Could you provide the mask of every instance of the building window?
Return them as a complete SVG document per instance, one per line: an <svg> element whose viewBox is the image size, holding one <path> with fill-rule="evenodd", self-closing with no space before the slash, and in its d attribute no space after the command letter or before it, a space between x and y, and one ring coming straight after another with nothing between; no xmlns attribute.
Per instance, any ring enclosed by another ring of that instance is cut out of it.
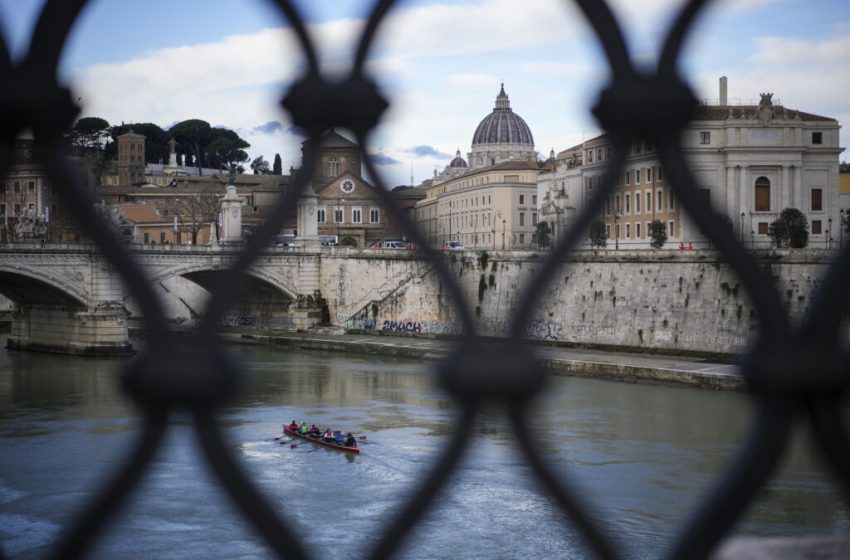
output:
<svg viewBox="0 0 850 560"><path fill-rule="evenodd" d="M701 144L705 145L710 144L711 136L709 131L701 131L700 134L700 144Z"/></svg>
<svg viewBox="0 0 850 560"><path fill-rule="evenodd" d="M323 224L326 223L326 208L322 207L318 208L317 209L317 223Z"/></svg>
<svg viewBox="0 0 850 560"><path fill-rule="evenodd" d="M811 211L822 211L822 188L811 188Z"/></svg>
<svg viewBox="0 0 850 560"><path fill-rule="evenodd" d="M160 232L160 244L165 244L166 237L166 233L164 232Z"/></svg>
<svg viewBox="0 0 850 560"><path fill-rule="evenodd" d="M521 234L523 233L519 234L519 242L520 244L524 244L525 242L525 234Z"/></svg>
<svg viewBox="0 0 850 560"><path fill-rule="evenodd" d="M770 201L770 182L767 178L762 176L755 181L755 205L754 207L755 211L763 211L765 212L770 211L771 206Z"/></svg>
<svg viewBox="0 0 850 560"><path fill-rule="evenodd" d="M13 209L13 215L15 216L19 216L21 212L21 207L19 203L15 203Z"/></svg>
<svg viewBox="0 0 850 560"><path fill-rule="evenodd" d="M538 221L538 213L534 212L533 214L532 212L532 225L535 226L537 225Z"/></svg>
<svg viewBox="0 0 850 560"><path fill-rule="evenodd" d="M598 148L597 149L597 161L602 161L602 148L600 147Z"/></svg>
<svg viewBox="0 0 850 560"><path fill-rule="evenodd" d="M767 222L759 222L758 225L757 230L758 234L763 235L767 235L769 231L769 223Z"/></svg>
<svg viewBox="0 0 850 560"><path fill-rule="evenodd" d="M641 180L641 170L639 169L635 169L635 184L638 185L640 184Z"/></svg>
<svg viewBox="0 0 850 560"><path fill-rule="evenodd" d="M611 238L611 228L610 224L606 224L606 238L609 239Z"/></svg>
<svg viewBox="0 0 850 560"><path fill-rule="evenodd" d="M351 209L352 215L352 223L358 224L362 223L362 209L359 207L355 207Z"/></svg>
<svg viewBox="0 0 850 560"><path fill-rule="evenodd" d="M646 182L651 184L652 180L652 175L653 171L652 167L650 167L646 169Z"/></svg>
<svg viewBox="0 0 850 560"><path fill-rule="evenodd" d="M635 194L635 214L639 214L641 210L641 195L639 192Z"/></svg>
<svg viewBox="0 0 850 560"><path fill-rule="evenodd" d="M646 193L646 203L645 207L647 213L650 213L652 208L652 192L650 191Z"/></svg>
<svg viewBox="0 0 850 560"><path fill-rule="evenodd" d="M630 239L631 237L631 224L627 223L625 226L625 235L627 239Z"/></svg>
<svg viewBox="0 0 850 560"><path fill-rule="evenodd" d="M33 181L29 181L28 184L28 191L31 193L35 193L35 182Z"/></svg>
<svg viewBox="0 0 850 560"><path fill-rule="evenodd" d="M327 164L328 176L332 177L336 177L340 172L340 164L338 158L330 158Z"/></svg>
<svg viewBox="0 0 850 560"><path fill-rule="evenodd" d="M611 204L610 205L611 200L609 195L609 197L606 197L604 204L605 214L606 216L610 216Z"/></svg>
<svg viewBox="0 0 850 560"><path fill-rule="evenodd" d="M812 144L814 144L818 145L822 144L822 132L812 132Z"/></svg>
<svg viewBox="0 0 850 560"><path fill-rule="evenodd" d="M630 174L631 176L630 170L626 170L625 173L625 185L630 185Z"/></svg>
<svg viewBox="0 0 850 560"><path fill-rule="evenodd" d="M615 229L615 235L618 240L620 237L620 225L621 224L617 223Z"/></svg>
<svg viewBox="0 0 850 560"><path fill-rule="evenodd" d="M657 180L658 182L662 182L664 180L663 177L663 168L659 166L657 170Z"/></svg>
<svg viewBox="0 0 850 560"><path fill-rule="evenodd" d="M519 197L519 204L521 205L525 204L525 195L520 194Z"/></svg>
<svg viewBox="0 0 850 560"><path fill-rule="evenodd" d="M380 223L380 212L379 208L378 208L372 207L374 208L370 208L370 223L375 224Z"/></svg>
<svg viewBox="0 0 850 560"><path fill-rule="evenodd" d="M668 222L668 235L671 237L675 237L675 224L672 220Z"/></svg>
<svg viewBox="0 0 850 560"><path fill-rule="evenodd" d="M822 221L820 220L814 220L813 219L811 228L812 234L821 234L822 232Z"/></svg>
<svg viewBox="0 0 850 560"><path fill-rule="evenodd" d="M641 238L641 225L640 223L636 223L635 226L635 236L637 239Z"/></svg>
<svg viewBox="0 0 850 560"><path fill-rule="evenodd" d="M338 224L343 222L344 216L344 212L342 207L339 206L334 208L334 223Z"/></svg>
<svg viewBox="0 0 850 560"><path fill-rule="evenodd" d="M6 204L0 203L0 216L4 216L5 218L6 212Z"/></svg>
<svg viewBox="0 0 850 560"><path fill-rule="evenodd" d="M631 196L628 192L627 194L626 192L624 202L625 208L625 212L626 214L630 214L631 208L630 209Z"/></svg>
<svg viewBox="0 0 850 560"><path fill-rule="evenodd" d="M672 189L671 189L669 190L668 191L668 198L669 210L671 211L675 210L675 204L674 193Z"/></svg>
<svg viewBox="0 0 850 560"><path fill-rule="evenodd" d="M537 204L537 195L532 195L532 204L536 206Z"/></svg>
<svg viewBox="0 0 850 560"><path fill-rule="evenodd" d="M587 154L588 162L588 163L593 162L593 150L588 150Z"/></svg>
<svg viewBox="0 0 850 560"><path fill-rule="evenodd" d="M14 184L14 193L16 193L16 194L21 192L21 186L19 181L15 181Z"/></svg>
<svg viewBox="0 0 850 560"><path fill-rule="evenodd" d="M520 226L524 226L525 224L525 214L524 212L520 212L519 215L519 224Z"/></svg>
<svg viewBox="0 0 850 560"><path fill-rule="evenodd" d="M620 195L616 193L615 198L615 213L618 214L621 212L620 199Z"/></svg>
<svg viewBox="0 0 850 560"><path fill-rule="evenodd" d="M147 232L145 232L143 236L143 242L146 244L150 243L150 234Z"/></svg>
<svg viewBox="0 0 850 560"><path fill-rule="evenodd" d="M663 191L659 189L656 194L657 210L660 213L663 209Z"/></svg>

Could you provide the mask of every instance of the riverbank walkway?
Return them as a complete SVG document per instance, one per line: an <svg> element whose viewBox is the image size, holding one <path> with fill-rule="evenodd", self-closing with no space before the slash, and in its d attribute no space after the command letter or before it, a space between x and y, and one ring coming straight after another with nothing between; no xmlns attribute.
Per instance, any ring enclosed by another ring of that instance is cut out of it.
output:
<svg viewBox="0 0 850 560"><path fill-rule="evenodd" d="M535 352L547 370L555 374L597 378L636 383L653 383L715 389L741 389L745 386L737 365L695 357L626 352L541 344L535 344ZM454 340L400 336L323 333L276 333L271 335L252 332L230 333L226 337L234 342L251 343L266 343L299 349L376 354L418 359L439 360L454 346Z"/></svg>

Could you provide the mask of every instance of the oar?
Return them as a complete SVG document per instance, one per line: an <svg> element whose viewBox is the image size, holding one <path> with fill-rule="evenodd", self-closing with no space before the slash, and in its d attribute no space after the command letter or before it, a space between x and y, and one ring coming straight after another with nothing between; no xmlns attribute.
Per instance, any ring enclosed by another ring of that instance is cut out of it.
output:
<svg viewBox="0 0 850 560"><path fill-rule="evenodd" d="M362 440L366 440L368 436L364 435L360 435L362 436L352 436L355 437L357 439ZM342 433L342 431L341 430L337 430L332 433L337 434Z"/></svg>

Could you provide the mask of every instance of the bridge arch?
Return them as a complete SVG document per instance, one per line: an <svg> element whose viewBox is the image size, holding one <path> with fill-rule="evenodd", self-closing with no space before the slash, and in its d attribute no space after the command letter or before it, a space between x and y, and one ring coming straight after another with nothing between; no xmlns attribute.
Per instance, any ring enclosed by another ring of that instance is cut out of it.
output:
<svg viewBox="0 0 850 560"><path fill-rule="evenodd" d="M228 270L227 268L205 263L201 264L191 264L159 270L152 278L153 282L158 283L174 277L182 277L196 283L205 289L210 290L218 278ZM292 301L296 301L299 295L298 291L280 278L263 270L248 269L245 273L247 281L246 291L254 290L263 293L269 293L269 288L273 289L281 296Z"/></svg>
<svg viewBox="0 0 850 560"><path fill-rule="evenodd" d="M4 266L0 265L0 293L4 296L18 304L35 304L58 305L73 307L85 308L89 307L89 295L84 291L85 280L82 276L67 280L51 276L45 274L43 269L24 265Z"/></svg>

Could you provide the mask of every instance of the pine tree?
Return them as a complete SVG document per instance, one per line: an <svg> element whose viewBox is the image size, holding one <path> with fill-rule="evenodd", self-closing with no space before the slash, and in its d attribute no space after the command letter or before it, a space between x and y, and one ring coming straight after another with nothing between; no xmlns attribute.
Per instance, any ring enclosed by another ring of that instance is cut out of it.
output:
<svg viewBox="0 0 850 560"><path fill-rule="evenodd" d="M277 175L282 175L282 163L281 158L279 154L275 154L275 158L274 158L272 174Z"/></svg>

